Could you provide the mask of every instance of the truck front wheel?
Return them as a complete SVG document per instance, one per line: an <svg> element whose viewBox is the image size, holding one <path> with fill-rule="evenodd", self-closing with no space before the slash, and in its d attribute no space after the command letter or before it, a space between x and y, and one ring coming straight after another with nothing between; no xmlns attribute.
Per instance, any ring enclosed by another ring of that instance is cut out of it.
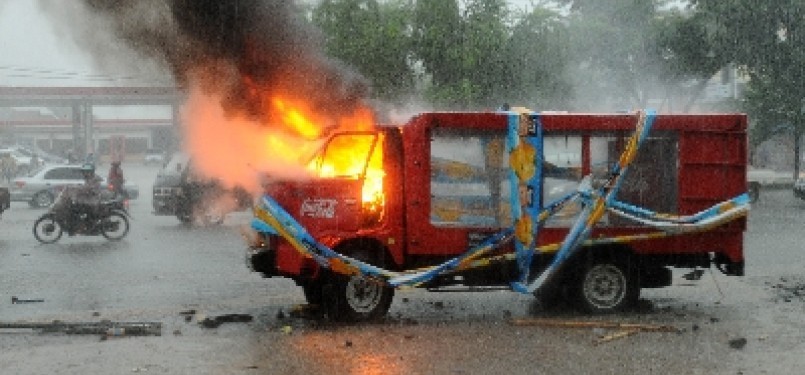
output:
<svg viewBox="0 0 805 375"><path fill-rule="evenodd" d="M582 272L575 278L571 289L575 297L575 301L579 308L589 313L598 314L606 314L625 310L635 305L639 297L640 289L636 274L629 265L628 260L621 257L603 257L592 261L582 268Z"/></svg>
<svg viewBox="0 0 805 375"><path fill-rule="evenodd" d="M389 309L394 295L394 290L382 281L361 275L353 275L349 276L331 273L324 285L322 291L322 303L325 312L330 319L336 321L357 322L375 320L385 316ZM383 262L377 261L377 254L359 250L355 252L347 252L351 257L381 267Z"/></svg>
<svg viewBox="0 0 805 375"><path fill-rule="evenodd" d="M378 280L374 280L361 275L346 276L340 275L333 275L330 280L323 288L323 302L325 311L329 318L335 321L357 322L374 320L383 317L389 310L395 290Z"/></svg>

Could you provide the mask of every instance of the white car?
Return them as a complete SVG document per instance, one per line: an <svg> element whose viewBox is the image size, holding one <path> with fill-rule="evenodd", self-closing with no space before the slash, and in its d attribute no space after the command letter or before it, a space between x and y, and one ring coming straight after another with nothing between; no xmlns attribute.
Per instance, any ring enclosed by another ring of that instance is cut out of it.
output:
<svg viewBox="0 0 805 375"><path fill-rule="evenodd" d="M163 165L165 161L164 153L162 151L154 149L150 149L146 151L144 159L144 164L149 165Z"/></svg>
<svg viewBox="0 0 805 375"><path fill-rule="evenodd" d="M14 179L10 187L11 201L19 201L28 202L31 207L47 207L51 205L55 198L56 194L54 190L67 186L74 186L83 184L84 180L80 165L48 165L30 173L28 176ZM139 194L138 186L134 184L126 183L124 188L128 194L129 199L136 199ZM105 178L98 176L101 180L103 185L106 185Z"/></svg>

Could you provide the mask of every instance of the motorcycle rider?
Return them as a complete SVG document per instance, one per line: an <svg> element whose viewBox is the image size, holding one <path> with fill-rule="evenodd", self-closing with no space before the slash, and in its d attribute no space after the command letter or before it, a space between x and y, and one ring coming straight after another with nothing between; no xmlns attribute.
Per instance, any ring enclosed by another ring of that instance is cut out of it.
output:
<svg viewBox="0 0 805 375"><path fill-rule="evenodd" d="M72 192L70 197L71 201L70 207L71 219L75 224L79 224L91 218L95 215L96 208L100 202L100 197L102 188L101 183L101 179L95 173L95 166L91 163L86 163L81 166L81 170L84 180L83 184L69 190Z"/></svg>

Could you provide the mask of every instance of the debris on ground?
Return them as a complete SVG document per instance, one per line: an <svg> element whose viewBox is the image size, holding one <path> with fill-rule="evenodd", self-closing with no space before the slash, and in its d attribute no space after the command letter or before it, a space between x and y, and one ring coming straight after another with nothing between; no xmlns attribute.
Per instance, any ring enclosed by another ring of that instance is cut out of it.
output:
<svg viewBox="0 0 805 375"><path fill-rule="evenodd" d="M704 270L702 269L694 269L694 270L682 276L685 280L692 281L700 280L703 274L704 274Z"/></svg>
<svg viewBox="0 0 805 375"><path fill-rule="evenodd" d="M606 321L588 321L566 320L539 318L520 318L516 319L512 319L510 323L517 326L536 326L562 328L592 328L594 333L599 337L594 342L596 345L631 336L643 331L648 332L671 332L678 333L682 331L674 326L636 323L626 323ZM605 330L618 330L607 335Z"/></svg>
<svg viewBox="0 0 805 375"><path fill-rule="evenodd" d="M640 329L636 329L632 328L634 329L629 329L621 330L611 334L606 335L598 339L594 342L596 345L604 343L618 339L634 335L640 332Z"/></svg>
<svg viewBox="0 0 805 375"><path fill-rule="evenodd" d="M746 346L747 342L747 338L736 338L738 339L733 339L729 340L729 346L734 349L742 349Z"/></svg>
<svg viewBox="0 0 805 375"><path fill-rule="evenodd" d="M679 332L678 328L668 325L660 325L637 323L626 323L606 321L589 321L567 320L536 318L518 318L510 321L512 325L521 326L537 326L552 327L575 328L598 328L621 329L636 329L641 331L664 332Z"/></svg>
<svg viewBox="0 0 805 375"><path fill-rule="evenodd" d="M219 327L222 323L239 323L251 322L253 319L252 315L246 314L225 314L220 316L212 317L207 317L199 321L199 324L206 328L215 328Z"/></svg>
<svg viewBox="0 0 805 375"><path fill-rule="evenodd" d="M12 304L31 303L39 303L44 302L44 299L21 299L15 296L11 296L11 302Z"/></svg>
<svg viewBox="0 0 805 375"><path fill-rule="evenodd" d="M0 329L28 329L39 330L43 332L59 332L67 334L98 334L108 336L140 336L151 335L160 336L162 327L161 322L113 322L108 320L104 320L99 322L64 322L59 320L55 320L47 323L23 322L0 322Z"/></svg>

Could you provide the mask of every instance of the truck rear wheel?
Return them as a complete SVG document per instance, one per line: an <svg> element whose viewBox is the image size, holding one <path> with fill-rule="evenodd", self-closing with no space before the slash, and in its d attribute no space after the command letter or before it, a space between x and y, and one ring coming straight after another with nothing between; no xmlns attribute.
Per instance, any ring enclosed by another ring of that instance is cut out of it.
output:
<svg viewBox="0 0 805 375"><path fill-rule="evenodd" d="M322 290L322 303L325 312L330 319L336 321L355 322L376 320L386 315L390 307L395 290L382 282L362 275L354 275L348 276L337 274L330 274ZM371 263L378 266L383 266L371 261L367 253L361 252L350 254L353 258Z"/></svg>
<svg viewBox="0 0 805 375"><path fill-rule="evenodd" d="M602 254L603 255L588 262L582 267L582 271L577 277L573 278L571 289L576 305L585 312L596 314L606 314L625 310L634 306L639 298L640 287L636 274L630 264L628 257L622 256Z"/></svg>

